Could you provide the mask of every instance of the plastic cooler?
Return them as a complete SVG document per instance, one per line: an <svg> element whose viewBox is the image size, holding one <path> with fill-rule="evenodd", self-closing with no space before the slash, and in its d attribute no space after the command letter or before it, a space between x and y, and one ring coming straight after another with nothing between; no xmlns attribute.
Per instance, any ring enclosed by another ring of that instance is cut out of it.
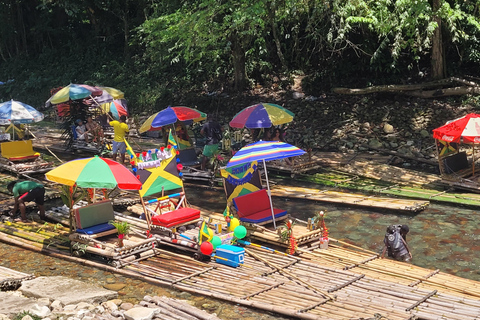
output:
<svg viewBox="0 0 480 320"><path fill-rule="evenodd" d="M237 246L227 245L221 245L216 248L216 256L221 258L228 259L228 261L221 259L216 259L216 262L233 267L238 267L239 265L244 263L245 249Z"/></svg>

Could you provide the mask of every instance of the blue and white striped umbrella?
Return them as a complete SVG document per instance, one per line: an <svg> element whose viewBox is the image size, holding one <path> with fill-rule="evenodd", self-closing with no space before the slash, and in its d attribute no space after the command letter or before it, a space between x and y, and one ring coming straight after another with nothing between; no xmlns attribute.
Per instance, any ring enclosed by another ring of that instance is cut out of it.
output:
<svg viewBox="0 0 480 320"><path fill-rule="evenodd" d="M262 161L277 160L291 157L298 156L305 154L305 151L287 143L278 141L259 141L248 145L240 149L230 160L227 165L227 168L243 163L246 163L254 161Z"/></svg>
<svg viewBox="0 0 480 320"><path fill-rule="evenodd" d="M239 150L230 160L227 165L227 168L244 163L247 163L255 161L263 161L268 192L272 217L274 226L275 230L276 228L275 216L271 197L268 176L265 161L272 160L278 160L305 154L305 151L287 143L278 141L259 141L254 143L247 145Z"/></svg>
<svg viewBox="0 0 480 320"><path fill-rule="evenodd" d="M44 119L44 115L38 111L34 108L28 105L18 101L10 100L0 104L0 125L19 124L38 122Z"/></svg>

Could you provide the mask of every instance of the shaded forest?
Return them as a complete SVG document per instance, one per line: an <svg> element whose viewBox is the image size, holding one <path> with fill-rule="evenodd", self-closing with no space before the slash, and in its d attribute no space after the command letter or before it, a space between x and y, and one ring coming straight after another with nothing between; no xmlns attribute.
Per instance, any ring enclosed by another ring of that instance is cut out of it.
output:
<svg viewBox="0 0 480 320"><path fill-rule="evenodd" d="M0 3L0 100L16 99L40 108L50 95L50 89L72 83L83 83L115 87L125 92L132 112L158 110L172 104L201 104L202 98L225 94L241 94L257 87L275 91L291 91L295 77L301 77L304 94L318 97L336 87L367 88L372 86L417 84L453 77L474 81L479 80L480 62L480 1L408 0L346 0L342 1L294 0L223 1L219 0L177 1L110 0L62 1L5 0Z"/></svg>

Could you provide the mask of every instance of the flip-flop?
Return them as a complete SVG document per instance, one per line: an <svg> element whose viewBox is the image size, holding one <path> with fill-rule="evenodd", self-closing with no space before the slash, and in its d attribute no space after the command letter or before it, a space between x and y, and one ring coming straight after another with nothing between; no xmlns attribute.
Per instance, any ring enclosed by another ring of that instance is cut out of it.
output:
<svg viewBox="0 0 480 320"><path fill-rule="evenodd" d="M15 220L14 218L14 222L21 222L26 223L30 221L26 219L25 220L20 218L16 218Z"/></svg>

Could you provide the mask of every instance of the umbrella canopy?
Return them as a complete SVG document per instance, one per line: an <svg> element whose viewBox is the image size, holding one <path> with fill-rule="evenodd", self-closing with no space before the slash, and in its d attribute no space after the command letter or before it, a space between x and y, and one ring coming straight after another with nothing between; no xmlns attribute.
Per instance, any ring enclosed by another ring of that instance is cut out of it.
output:
<svg viewBox="0 0 480 320"><path fill-rule="evenodd" d="M460 142L461 138L465 143L476 143L480 142L480 114L471 113L466 115L463 117L448 122L443 126L440 127L433 130L433 137L436 139L445 141L450 142Z"/></svg>
<svg viewBox="0 0 480 320"><path fill-rule="evenodd" d="M94 97L92 102L96 104L102 104L111 102L118 99L123 99L125 94L121 91L117 89L110 87L102 87L99 86L95 87L102 91L102 93L98 96ZM88 99L92 101L92 98Z"/></svg>
<svg viewBox="0 0 480 320"><path fill-rule="evenodd" d="M255 161L263 161L283 159L285 158L297 156L305 154L305 151L287 143L278 141L260 141L247 145L239 150L230 160L227 165L227 168L234 166L238 164L250 162Z"/></svg>
<svg viewBox="0 0 480 320"><path fill-rule="evenodd" d="M187 107L181 106L177 107L168 107L161 111L156 113L148 118L142 125L139 130L140 134L141 133L154 130L159 130L163 126L167 125L172 124L178 121L183 121L181 122L192 120L196 122L206 119L206 114L195 109Z"/></svg>
<svg viewBox="0 0 480 320"><path fill-rule="evenodd" d="M234 128L243 128L243 127L252 129L257 128L268 128L274 125L280 125L293 121L294 113L276 104L266 103L262 103L254 105L245 108L236 114L229 124Z"/></svg>
<svg viewBox="0 0 480 320"><path fill-rule="evenodd" d="M44 115L38 111L34 108L28 105L18 101L10 100L11 101L4 102L0 104L0 125L8 125L12 123L17 124L38 122L44 119Z"/></svg>
<svg viewBox="0 0 480 320"><path fill-rule="evenodd" d="M139 190L142 184L128 169L119 163L112 160L96 156L94 157L74 160L63 164L56 168L46 173L46 178L51 181L70 186L76 185L85 188L115 188L117 185L120 189L133 190Z"/></svg>
<svg viewBox="0 0 480 320"><path fill-rule="evenodd" d="M52 105L58 104L66 102L70 100L77 100L82 99L93 96L100 96L104 92L100 88L87 85L83 84L71 84L61 89L53 95L47 100L46 105L48 107Z"/></svg>
<svg viewBox="0 0 480 320"><path fill-rule="evenodd" d="M102 104L101 109L106 113L111 112L113 116L114 119L119 120L120 116L124 115L128 117L128 114L127 103L125 99L116 99L111 102Z"/></svg>
<svg viewBox="0 0 480 320"><path fill-rule="evenodd" d="M272 203L269 184L268 175L265 161L282 159L290 157L299 156L306 152L288 143L277 141L259 141L254 143L247 145L239 150L230 160L227 165L227 168L244 163L256 161L263 161L268 192L272 217L274 226L276 230L275 216Z"/></svg>

